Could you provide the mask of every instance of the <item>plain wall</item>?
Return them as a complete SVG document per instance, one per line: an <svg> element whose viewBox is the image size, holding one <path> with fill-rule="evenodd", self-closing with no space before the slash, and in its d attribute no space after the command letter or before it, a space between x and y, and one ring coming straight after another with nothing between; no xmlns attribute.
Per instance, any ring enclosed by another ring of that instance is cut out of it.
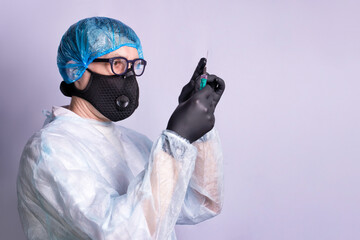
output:
<svg viewBox="0 0 360 240"><path fill-rule="evenodd" d="M226 90L216 110L216 125L222 140L225 165L225 201L222 214L196 226L177 226L178 239L305 240L360 239L360 192L359 188L360 152L359 74L360 70L360 1L339 0L305 1L173 1L87 1L83 0L41 1L37 0L9 1L1 0L0 5L0 74L0 122L0 185L1 189L0 216L0 239L24 239L17 211L16 178L20 156L25 143L34 132L41 128L44 119L41 110L68 104L69 100L59 92L61 78L56 65L57 47L63 34L71 24L85 17L106 16L119 19L133 28L141 39L148 66L144 75L138 79L140 87L140 106L133 116L119 124L132 128L147 135L154 140L160 135L177 104L177 98L183 85L188 82L199 59L209 50L208 71L222 77L226 82Z"/></svg>

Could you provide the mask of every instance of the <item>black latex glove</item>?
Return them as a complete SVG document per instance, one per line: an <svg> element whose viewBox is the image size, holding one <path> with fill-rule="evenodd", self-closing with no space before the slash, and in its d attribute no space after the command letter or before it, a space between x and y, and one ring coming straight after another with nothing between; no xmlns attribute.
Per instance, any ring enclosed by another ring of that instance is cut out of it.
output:
<svg viewBox="0 0 360 240"><path fill-rule="evenodd" d="M225 89L225 84L223 80L214 75L208 75L208 84L201 90L199 90L200 87L200 74L194 81L193 89L182 96L185 96L179 104L170 118L168 124L167 129L175 132L181 136L187 139L192 143L193 142L201 137L213 128L215 121L214 111L216 106L220 99ZM197 82L199 86L196 86ZM184 92L184 86L182 93Z"/></svg>

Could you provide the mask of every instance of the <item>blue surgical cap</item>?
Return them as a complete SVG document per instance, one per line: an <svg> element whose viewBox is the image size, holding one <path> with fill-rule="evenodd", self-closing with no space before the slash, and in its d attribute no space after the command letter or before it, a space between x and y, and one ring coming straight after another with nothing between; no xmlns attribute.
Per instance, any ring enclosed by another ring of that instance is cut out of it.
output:
<svg viewBox="0 0 360 240"><path fill-rule="evenodd" d="M123 46L127 46L136 48L140 58L144 58L140 41L136 34L130 27L119 21L114 19L103 17L93 17L81 20L71 26L65 33L62 38L58 49L57 64L61 75L66 83L71 83L81 78L88 66L94 59L118 49Z"/></svg>

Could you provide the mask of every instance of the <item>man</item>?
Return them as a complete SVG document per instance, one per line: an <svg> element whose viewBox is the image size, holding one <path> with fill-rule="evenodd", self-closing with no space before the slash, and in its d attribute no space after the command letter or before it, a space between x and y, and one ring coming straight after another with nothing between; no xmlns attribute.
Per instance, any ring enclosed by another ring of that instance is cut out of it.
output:
<svg viewBox="0 0 360 240"><path fill-rule="evenodd" d="M109 18L95 17L82 20L71 26L62 38L58 52L58 68L64 80L61 84L61 91L71 98L70 106L53 107L52 113L48 114L43 128L32 136L25 147L20 163L17 186L18 192L18 206L23 228L28 239L176 239L174 228L175 224L194 224L213 217L221 211L222 203L222 157L219 140L215 130L211 130L214 125L214 110L224 90L224 81L214 75L208 75L208 84L200 90L200 76L206 63L205 58L201 60L191 80L183 89L179 99L179 105L170 118L167 128L154 143L141 134L112 123L129 117L138 106L139 91L136 77L143 74L146 64L142 52L140 41L133 30L119 21Z"/></svg>

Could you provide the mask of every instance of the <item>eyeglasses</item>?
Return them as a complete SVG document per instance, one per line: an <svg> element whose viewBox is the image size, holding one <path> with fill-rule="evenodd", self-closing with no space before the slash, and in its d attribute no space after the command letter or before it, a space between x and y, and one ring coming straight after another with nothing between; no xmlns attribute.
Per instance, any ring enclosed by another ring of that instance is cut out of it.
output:
<svg viewBox="0 0 360 240"><path fill-rule="evenodd" d="M115 58L104 59L98 58L93 60L93 62L108 62L111 64L111 68L112 72L116 75L121 75L125 74L128 68L130 62L133 71L136 76L140 76L144 73L145 67L147 63L144 59L140 59L128 60L126 58L122 57L113 57Z"/></svg>

